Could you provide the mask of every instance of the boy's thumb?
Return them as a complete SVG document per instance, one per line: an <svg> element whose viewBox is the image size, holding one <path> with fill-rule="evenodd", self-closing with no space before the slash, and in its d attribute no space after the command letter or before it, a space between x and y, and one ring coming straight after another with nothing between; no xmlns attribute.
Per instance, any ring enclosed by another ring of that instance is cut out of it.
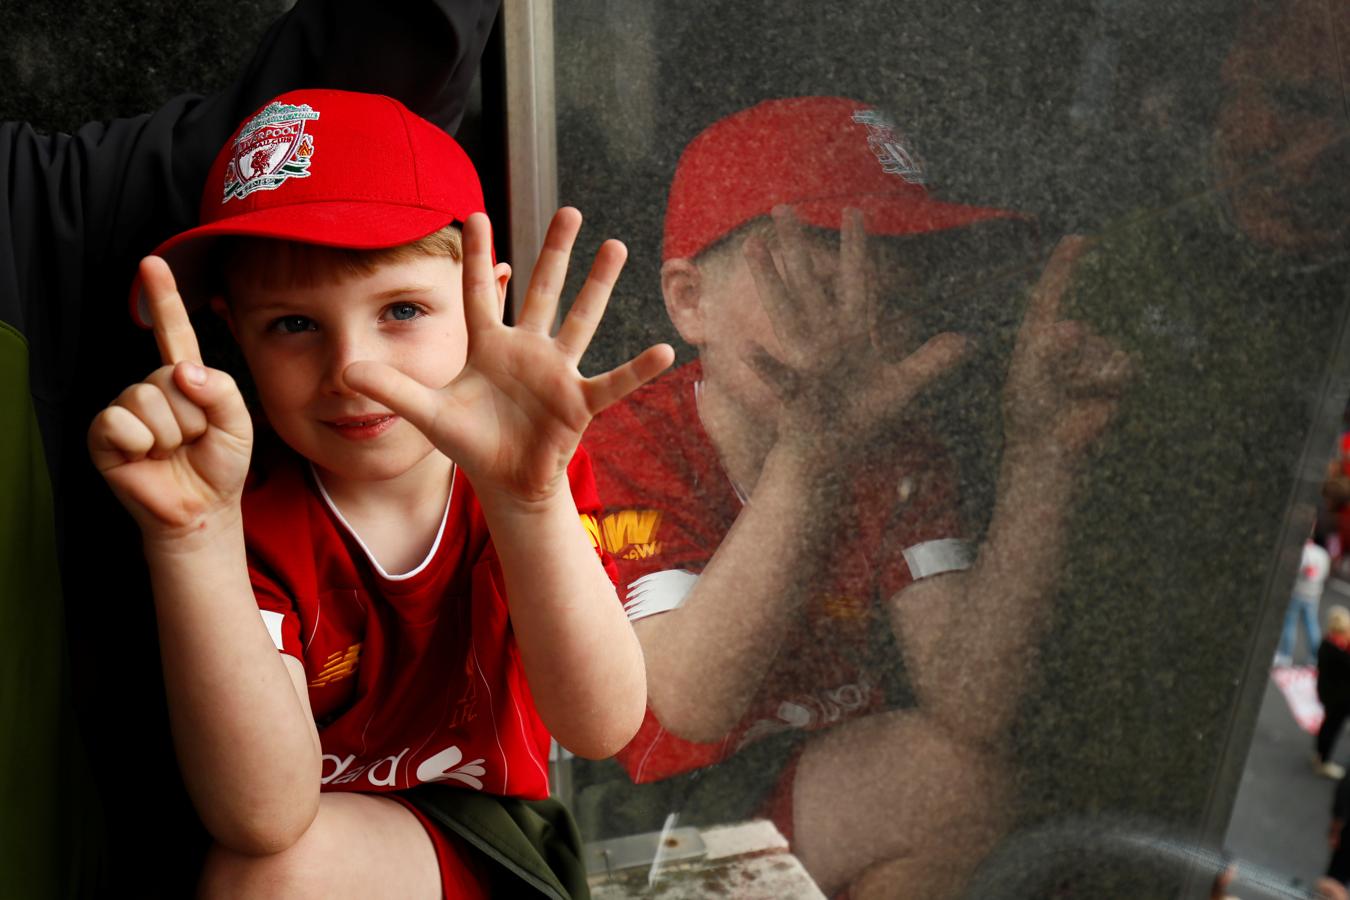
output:
<svg viewBox="0 0 1350 900"><path fill-rule="evenodd" d="M242 397L233 378L224 372L208 368L194 362L182 361L175 366L174 379L177 385L191 401L201 408L210 424L236 436L245 437L251 434L251 421Z"/></svg>

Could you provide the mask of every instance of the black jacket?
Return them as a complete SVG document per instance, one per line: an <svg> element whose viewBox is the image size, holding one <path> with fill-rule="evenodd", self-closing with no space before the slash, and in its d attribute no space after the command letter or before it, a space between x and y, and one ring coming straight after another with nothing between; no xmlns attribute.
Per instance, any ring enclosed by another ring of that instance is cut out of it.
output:
<svg viewBox="0 0 1350 900"><path fill-rule="evenodd" d="M1324 707L1343 706L1350 705L1350 652L1342 649L1324 637L1319 647L1317 657L1318 670L1317 685L1318 696Z"/></svg>
<svg viewBox="0 0 1350 900"><path fill-rule="evenodd" d="M0 655L6 664L0 703L0 797L0 896L113 895L190 896L206 841L180 784L167 728L152 607L137 532L89 464L83 437L96 411L159 364L152 337L131 324L126 297L137 260L164 239L194 224L205 175L214 157L242 118L276 94L299 87L333 87L389 94L451 131L458 125L500 0L301 0L266 33L254 58L237 80L216 96L180 96L150 114L83 126L73 134L41 134L21 122L0 123L0 459Z"/></svg>

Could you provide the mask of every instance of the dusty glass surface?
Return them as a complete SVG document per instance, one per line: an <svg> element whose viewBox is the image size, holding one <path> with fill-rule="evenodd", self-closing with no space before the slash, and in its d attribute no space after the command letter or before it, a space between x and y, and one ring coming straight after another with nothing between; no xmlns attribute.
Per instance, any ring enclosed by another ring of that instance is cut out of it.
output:
<svg viewBox="0 0 1350 900"><path fill-rule="evenodd" d="M661 339L677 343L678 369L594 425L589 439L608 516L602 526L647 656L651 714L619 761L573 764L573 802L588 840L769 817L827 896L1140 897L1206 893L1298 557L1346 388L1347 129L1345 86L1350 6L1321 0L910 5L559 0L555 7L559 198L588 214L587 252L609 235L626 240L632 257L590 361L598 371Z"/></svg>

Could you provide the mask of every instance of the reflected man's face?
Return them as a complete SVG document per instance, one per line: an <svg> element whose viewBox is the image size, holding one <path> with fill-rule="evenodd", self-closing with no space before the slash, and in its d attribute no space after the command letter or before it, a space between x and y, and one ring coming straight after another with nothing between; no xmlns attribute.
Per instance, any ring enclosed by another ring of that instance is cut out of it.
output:
<svg viewBox="0 0 1350 900"><path fill-rule="evenodd" d="M1350 200L1350 133L1342 85L1335 30L1350 37L1350 6L1339 0L1287 0L1277 12L1262 14L1255 10L1246 19L1222 70L1225 97L1218 118L1216 160L1219 176L1229 195L1236 223L1251 240L1285 253L1314 254L1345 248Z"/></svg>

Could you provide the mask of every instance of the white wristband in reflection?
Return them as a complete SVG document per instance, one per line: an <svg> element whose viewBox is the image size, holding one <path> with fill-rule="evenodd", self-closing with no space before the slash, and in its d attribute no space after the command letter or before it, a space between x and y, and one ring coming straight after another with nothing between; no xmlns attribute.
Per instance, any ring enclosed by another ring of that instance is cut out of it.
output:
<svg viewBox="0 0 1350 900"><path fill-rule="evenodd" d="M678 608L692 590L699 576L682 568L655 572L635 580L628 587L624 608L630 622Z"/></svg>
<svg viewBox="0 0 1350 900"><path fill-rule="evenodd" d="M970 568L974 561L974 547L971 542L961 539L950 538L929 541L914 545L904 550L903 554L913 581L917 581L940 574L953 571L963 571Z"/></svg>

